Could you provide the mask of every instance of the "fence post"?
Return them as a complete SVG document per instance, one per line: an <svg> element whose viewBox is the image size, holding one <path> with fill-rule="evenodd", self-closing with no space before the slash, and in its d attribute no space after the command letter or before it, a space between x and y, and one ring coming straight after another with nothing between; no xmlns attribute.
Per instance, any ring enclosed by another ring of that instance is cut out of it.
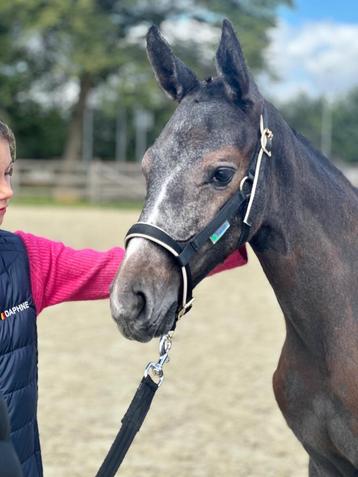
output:
<svg viewBox="0 0 358 477"><path fill-rule="evenodd" d="M85 163L90 163L93 158L93 139L94 129L93 125L94 121L94 109L88 100L84 113L83 124L82 147L82 161Z"/></svg>
<svg viewBox="0 0 358 477"><path fill-rule="evenodd" d="M127 143L127 115L126 110L123 106L118 108L116 120L115 148L115 157L116 161L125 161L126 157Z"/></svg>
<svg viewBox="0 0 358 477"><path fill-rule="evenodd" d="M87 194L88 198L91 203L96 203L101 201L100 192L101 194L100 185L100 174L101 170L100 163L97 159L96 161L91 161L88 165L89 169L87 185Z"/></svg>
<svg viewBox="0 0 358 477"><path fill-rule="evenodd" d="M12 177L11 178L11 184L13 189L16 195L18 193L19 187L21 183L21 179L22 173L21 167L15 167L14 173ZM17 165L18 165L18 161L14 163Z"/></svg>

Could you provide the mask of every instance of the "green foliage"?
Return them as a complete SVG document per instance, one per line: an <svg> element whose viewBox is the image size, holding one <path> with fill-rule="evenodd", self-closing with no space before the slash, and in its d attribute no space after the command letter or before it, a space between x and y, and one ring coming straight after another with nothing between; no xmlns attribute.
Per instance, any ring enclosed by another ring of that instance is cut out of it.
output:
<svg viewBox="0 0 358 477"><path fill-rule="evenodd" d="M321 98L316 99L312 99L302 93L300 95L289 102L283 105L279 109L291 127L298 131L311 141L314 146L318 149L320 149L321 143L321 127L323 102Z"/></svg>
<svg viewBox="0 0 358 477"><path fill-rule="evenodd" d="M29 100L21 104L21 108L10 108L9 113L12 119L11 124L17 139L17 156L22 158L37 159L43 159L61 157L64 142L66 138L68 118L60 111L56 108L42 108L38 103Z"/></svg>
<svg viewBox="0 0 358 477"><path fill-rule="evenodd" d="M209 25L213 32L213 42L207 41L204 45L196 41L194 34L175 43L175 34L171 40L175 51L201 78L215 74L214 57L220 32L219 27L224 16L229 18L237 31L250 67L257 72L266 69L263 53L268 41L268 30L275 25L277 8L283 5L292 6L292 0L200 0L193 2L180 0L0 0L0 116L11 125L17 136L18 156L37 158L58 157L62 155L70 127L71 109L61 100L67 85L78 85L84 76L89 79L96 96L94 156L111 159L115 156L114 138L118 108L125 109L127 118L127 160L134 160L135 153L134 110L139 107L153 112L155 125L148 131L148 143L152 143L175 107L158 88L146 57L144 46L144 35L150 25L167 26L168 22L177 26L191 20ZM346 96L332 103L332 158L354 162L358 161L356 146L358 142L358 88ZM319 149L321 145L321 132L323 100L300 96L280 108L291 126L303 134Z"/></svg>
<svg viewBox="0 0 358 477"><path fill-rule="evenodd" d="M358 88L357 88L344 98L336 102L333 113L333 150L334 156L343 160L350 162L354 162L358 164L358 150L357 146L358 142Z"/></svg>
<svg viewBox="0 0 358 477"><path fill-rule="evenodd" d="M330 103L332 126L331 136L332 144L332 151L331 155L333 160L344 161L354 163L358 163L358 154L357 150L358 136L358 88L354 89L345 96ZM323 104L323 98L312 99L305 95L301 95L292 101L286 103L279 108L290 125L311 141L317 149L321 149L321 144Z"/></svg>
<svg viewBox="0 0 358 477"><path fill-rule="evenodd" d="M0 42L1 46L0 51L0 113L8 120L10 119L6 113L6 108L16 100L16 95L31 84L31 78L29 78L26 60L26 56L22 48L16 41L16 32L17 28L7 10L3 8L1 1L0 4Z"/></svg>
<svg viewBox="0 0 358 477"><path fill-rule="evenodd" d="M66 90L63 85L82 85L81 79L86 78L97 96L97 106L101 111L96 121L95 153L113 157L114 146L105 129L113 130L118 107L125 107L130 121L137 106L153 111L155 118L155 125L149 133L149 140L153 139L172 110L172 105L165 98L156 85L145 54L144 45L144 35L148 27L154 23L160 26L169 21L173 23L192 19L217 28L224 17L230 18L240 37L248 62L254 70L265 69L263 53L268 41L268 29L275 24L277 7L291 4L293 0L200 0L193 2L186 0L75 0L0 0L0 38L2 46L0 53L0 115L9 121L17 133L19 145L19 155L27 157L58 156L64 148L66 141L66 131L73 132L70 114L64 115L62 102L58 100L58 93ZM205 51L211 54L203 55L203 46L189 36L187 40L173 46L176 52L203 77L214 74L214 54L216 45L205 45ZM129 122L128 127L129 158L133 156L134 129ZM82 120L85 100L80 108L75 104L73 110ZM77 122L77 134L81 134L81 124ZM42 96L41 103L36 93L40 91ZM48 99L44 104L43 97L46 93Z"/></svg>

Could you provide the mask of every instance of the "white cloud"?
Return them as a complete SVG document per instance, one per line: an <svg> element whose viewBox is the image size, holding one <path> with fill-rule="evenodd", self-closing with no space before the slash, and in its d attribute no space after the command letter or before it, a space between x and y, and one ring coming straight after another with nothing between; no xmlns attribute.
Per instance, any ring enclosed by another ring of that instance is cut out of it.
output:
<svg viewBox="0 0 358 477"><path fill-rule="evenodd" d="M343 94L358 83L358 24L346 24L333 22L321 21L319 22L309 22L297 27L281 22L278 27L271 32L271 43L266 53L268 62L273 72L279 76L279 82L274 82L268 79L266 74L259 77L259 84L264 92L278 99L286 100L300 92L304 92L313 97L324 94L331 97Z"/></svg>
<svg viewBox="0 0 358 477"><path fill-rule="evenodd" d="M170 41L176 41L181 40L183 41L194 40L199 43L203 43L206 45L217 41L220 34L220 29L214 27L210 24L207 24L191 18L181 18L174 20L168 20L163 23L162 29L166 37Z"/></svg>
<svg viewBox="0 0 358 477"><path fill-rule="evenodd" d="M198 46L200 53L206 61L212 61L214 57L218 40L220 36L220 29L191 18L180 18L173 20L168 20L163 22L162 29L164 35L170 44L190 41L194 40Z"/></svg>

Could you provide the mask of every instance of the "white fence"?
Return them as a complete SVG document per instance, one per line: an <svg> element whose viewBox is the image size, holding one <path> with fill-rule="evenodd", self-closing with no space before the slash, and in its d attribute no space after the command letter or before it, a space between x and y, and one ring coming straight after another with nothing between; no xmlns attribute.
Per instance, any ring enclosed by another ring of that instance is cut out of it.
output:
<svg viewBox="0 0 358 477"><path fill-rule="evenodd" d="M65 168L62 160L22 160L18 159L15 164L15 172L13 178L13 186L17 196L61 198L88 200L96 203L126 200L143 200L145 193L145 183L139 163L129 163L123 162L109 163L101 161L93 161L88 164L83 163L75 164Z"/></svg>
<svg viewBox="0 0 358 477"><path fill-rule="evenodd" d="M17 196L36 197L45 197L67 199L82 199L97 203L121 201L125 200L134 201L142 201L145 196L145 182L141 172L140 163L92 161L88 164L82 163L76 164L64 170L63 161L57 160L19 160L15 162L15 173L13 177L13 185ZM342 166L341 169L354 185L358 186L358 167L350 167Z"/></svg>

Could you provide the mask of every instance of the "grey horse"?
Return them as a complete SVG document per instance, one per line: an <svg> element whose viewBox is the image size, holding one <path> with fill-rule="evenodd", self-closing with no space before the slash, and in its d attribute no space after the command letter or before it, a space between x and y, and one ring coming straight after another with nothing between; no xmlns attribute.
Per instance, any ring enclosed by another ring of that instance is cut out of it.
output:
<svg viewBox="0 0 358 477"><path fill-rule="evenodd" d="M173 115L155 142L146 152L142 166L147 185L146 201L139 220L162 230L180 244L185 244L208 224L240 188L260 141L260 115L273 135L272 150L263 155L260 170L256 178L254 199L250 204L250 228L246 238L257 256L277 298L284 315L287 333L273 381L276 400L289 426L309 454L309 477L349 477L358 475L358 202L357 191L334 165L311 146L307 140L289 127L278 111L262 97L246 65L239 42L230 23L224 20L220 43L216 54L218 77L200 82L193 72L176 57L155 26L147 34L147 52L158 82L167 94L179 103ZM113 285L111 296L112 315L124 335L131 339L146 341L169 331L175 322L181 285L180 270L170 253L152 241L137 237L130 240L125 258ZM191 257L190 266L194 286L239 246L244 222L238 210L224 236L214 245L209 240Z"/></svg>

